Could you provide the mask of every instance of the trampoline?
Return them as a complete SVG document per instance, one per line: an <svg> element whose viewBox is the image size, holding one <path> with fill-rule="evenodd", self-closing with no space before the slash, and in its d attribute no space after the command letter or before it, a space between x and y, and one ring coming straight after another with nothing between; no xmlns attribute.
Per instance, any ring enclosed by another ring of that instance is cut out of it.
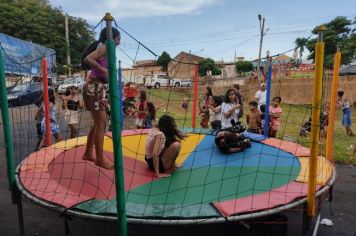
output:
<svg viewBox="0 0 356 236"><path fill-rule="evenodd" d="M137 222L151 224L178 224L222 222L236 220L271 214L302 204L306 201L309 159L309 149L293 142L270 138L266 139L262 136L245 133L253 140L251 148L239 153L224 155L214 145L214 135L191 132L182 143L182 148L176 162L183 165L168 178L156 178L148 168L144 160L144 147L148 130L123 130L122 135L126 206L128 222ZM83 217L110 220L116 220L117 211L114 178L114 171L100 168L93 163L81 159L85 149L86 136L58 143L31 154L17 168L17 184L22 193L40 205L59 211ZM319 156L318 160L317 193L319 195L327 190L334 180L335 176L333 166L326 158ZM104 141L104 152L106 157L113 161L113 145L111 133L106 133Z"/></svg>

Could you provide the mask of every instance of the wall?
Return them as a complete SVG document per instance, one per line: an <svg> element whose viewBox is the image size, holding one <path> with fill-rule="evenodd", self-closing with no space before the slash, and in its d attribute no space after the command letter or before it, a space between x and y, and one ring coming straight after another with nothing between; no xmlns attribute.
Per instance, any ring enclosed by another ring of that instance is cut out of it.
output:
<svg viewBox="0 0 356 236"><path fill-rule="evenodd" d="M313 79L307 78L301 78L299 79L292 79L272 80L271 97L272 98L277 95L282 97L284 103L293 104L311 104L313 91ZM202 86L212 86L215 94L220 94L227 90L232 84L239 83L241 88L240 90L244 95L247 101L252 100L259 86L259 82L245 79L246 80L237 79L232 80L228 80L214 81L210 84L202 84ZM345 93L352 103L356 102L356 75L351 76L340 76L340 85L339 87L343 89ZM331 84L332 76L326 76L324 80L323 87L323 100L327 99L328 101L330 98L331 88Z"/></svg>

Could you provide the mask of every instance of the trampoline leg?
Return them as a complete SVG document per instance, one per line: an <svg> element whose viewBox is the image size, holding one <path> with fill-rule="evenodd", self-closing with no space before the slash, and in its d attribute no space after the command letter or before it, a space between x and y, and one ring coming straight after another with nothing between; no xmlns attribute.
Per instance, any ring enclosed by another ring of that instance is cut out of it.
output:
<svg viewBox="0 0 356 236"><path fill-rule="evenodd" d="M25 235L24 224L23 210L22 203L22 199L20 191L17 189L13 191L12 192L12 203L17 205L18 216L19 230L20 236L24 236Z"/></svg>
<svg viewBox="0 0 356 236"><path fill-rule="evenodd" d="M302 235L305 236L314 236L317 234L318 228L320 221L320 217L319 212L317 216L318 217L312 217L308 215L308 209L307 204L304 205L303 216L303 224Z"/></svg>

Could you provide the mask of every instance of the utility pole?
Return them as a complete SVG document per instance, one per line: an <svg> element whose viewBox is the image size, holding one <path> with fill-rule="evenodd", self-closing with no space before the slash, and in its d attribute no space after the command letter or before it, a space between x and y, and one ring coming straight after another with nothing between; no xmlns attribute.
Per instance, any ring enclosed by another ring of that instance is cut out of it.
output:
<svg viewBox="0 0 356 236"><path fill-rule="evenodd" d="M70 49L69 37L68 20L68 16L69 15L65 14L65 31L66 47L67 64L68 72L68 76L71 77L71 66Z"/></svg>
<svg viewBox="0 0 356 236"><path fill-rule="evenodd" d="M258 61L257 72L257 76L259 80L260 69L261 63L261 54L263 41L264 31L265 18L261 18L263 17L259 14L258 16L260 27L260 37L259 52Z"/></svg>

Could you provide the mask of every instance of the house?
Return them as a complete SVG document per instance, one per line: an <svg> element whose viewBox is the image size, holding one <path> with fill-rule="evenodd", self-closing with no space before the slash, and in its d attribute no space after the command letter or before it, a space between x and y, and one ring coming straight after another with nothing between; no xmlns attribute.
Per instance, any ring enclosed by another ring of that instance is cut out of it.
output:
<svg viewBox="0 0 356 236"><path fill-rule="evenodd" d="M274 58L272 58L272 65L287 64L291 62L292 58L284 54L283 54L281 55L280 55Z"/></svg>
<svg viewBox="0 0 356 236"><path fill-rule="evenodd" d="M221 72L222 72L220 76L217 77L224 79L227 78L233 78L237 76L236 69L236 63L234 62L228 62L220 61L216 61L216 64L221 68Z"/></svg>
<svg viewBox="0 0 356 236"><path fill-rule="evenodd" d="M168 65L168 72L169 76L179 79L190 79L192 80L194 76L194 64L197 64L203 60L204 60L204 58L196 55L184 52L180 52L177 56L173 58L173 59Z"/></svg>
<svg viewBox="0 0 356 236"><path fill-rule="evenodd" d="M133 82L139 84L143 84L145 80L145 78L154 74L162 73L162 67L157 65L156 60L139 60L141 61L136 61L132 67L133 68L124 68L122 69L122 73L123 81L126 82Z"/></svg>

